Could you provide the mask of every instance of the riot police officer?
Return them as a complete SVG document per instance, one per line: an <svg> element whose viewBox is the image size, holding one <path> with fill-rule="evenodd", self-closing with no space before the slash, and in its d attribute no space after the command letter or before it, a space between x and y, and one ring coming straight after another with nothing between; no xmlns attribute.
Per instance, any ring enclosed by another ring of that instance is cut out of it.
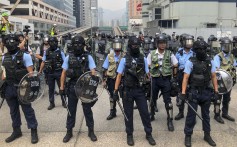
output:
<svg viewBox="0 0 237 147"><path fill-rule="evenodd" d="M163 96L164 101L166 110L167 112L167 122L168 130L170 131L174 131L174 128L172 120L173 120L173 104L172 104L170 95L171 89L171 85L170 81L172 77L172 75L176 78L178 63L177 59L171 51L167 49L167 40L166 35L161 34L156 38L157 48L156 50L151 51L147 58L148 64L150 68L150 72L152 79L151 78L152 89L152 98L151 115L151 120L155 119L154 114L155 116L155 107L158 96L159 90Z"/></svg>
<svg viewBox="0 0 237 147"><path fill-rule="evenodd" d="M212 58L217 54L221 52L219 40L218 42L217 39L214 35L210 35L208 39L209 48L208 46L207 50L207 54Z"/></svg>
<svg viewBox="0 0 237 147"><path fill-rule="evenodd" d="M133 111L134 101L135 101L139 112L141 117L145 132L146 132L146 138L148 141L150 145L155 145L156 143L152 136L152 129L151 122L149 116L148 108L145 96L145 93L142 86L144 81L145 75L149 73L149 71L146 59L140 52L140 48L139 50L141 44L139 39L134 36L135 37L130 37L128 43L128 52L124 58L120 61L119 66L117 71L118 73L116 80L114 92L113 97L114 101L117 101L119 98L118 94L118 90L121 80L123 72L124 74L124 87L123 100L122 98L125 113L128 119L127 121L125 118L125 122L127 137L127 144L131 146L135 145L134 144L133 135L134 128L133 130Z"/></svg>
<svg viewBox="0 0 237 147"><path fill-rule="evenodd" d="M4 55L3 64L4 68L5 66L6 71L6 75L5 79L7 84L7 86L5 90L5 97L8 105L10 109L10 111L12 122L13 132L10 137L9 137L5 140L8 144L9 143L22 136L21 127L21 119L19 107L20 105L21 107L26 119L28 128L31 129L31 143L34 144L38 142L38 138L37 129L38 124L36 118L34 110L31 105L32 104L25 104L18 101L17 90L17 86L22 78L28 73L33 72L33 63L31 57L28 53L26 53L19 49L19 45L20 41L18 37L14 34L9 34L5 36L5 38L4 43L8 51L9 52Z"/></svg>
<svg viewBox="0 0 237 147"><path fill-rule="evenodd" d="M150 52L150 50L153 50L154 49L153 44L151 41L151 39L147 36L145 36L144 41L143 45L142 43L143 47L143 52L145 56L146 58Z"/></svg>
<svg viewBox="0 0 237 147"><path fill-rule="evenodd" d="M221 46L222 52L221 52L214 57L214 60L217 67L217 69L222 69L226 71L232 76L234 85L236 82L236 65L237 67L236 61L233 54L231 52L232 48L232 44L231 40L227 37L221 39ZM222 117L230 121L235 121L235 119L228 114L229 107L229 103L231 99L230 94L231 96L231 91L229 91L229 92L223 95L223 101L222 99L222 95L219 95L219 99L214 105L214 111L215 115L214 119L218 122L222 124L224 124L224 122L221 117L220 114L220 109L221 99L222 101Z"/></svg>
<svg viewBox="0 0 237 147"><path fill-rule="evenodd" d="M123 57L122 48L122 40L118 38L115 38L113 41L113 47L112 49L106 58L103 64L104 71L104 75L106 80L106 85L107 83L108 90L110 94L110 113L108 117L107 116L107 120L110 120L116 117L116 101L113 101L113 95L115 83L116 77L116 71L119 64L119 63Z"/></svg>
<svg viewBox="0 0 237 147"><path fill-rule="evenodd" d="M67 132L63 140L64 143L68 142L71 138L73 136L72 131L75 125L76 117L76 113L77 109L78 99L75 92L74 87L78 78L85 72L90 70L93 74L95 73L95 69L96 67L93 59L91 55L85 54L84 48L85 46L85 41L83 37L78 35L73 38L72 39L72 46L74 53L75 54L70 54L66 57L64 62L62 66L63 69L61 77L61 81L60 92L64 94L65 88L65 80L67 76L70 80L69 79L68 89L68 108L71 115L67 114L67 120L66 124ZM86 120L86 124L88 128L88 135L92 141L97 141L97 138L94 133L94 124L92 108L95 103L95 101L91 103L83 103L82 101L83 112Z"/></svg>
<svg viewBox="0 0 237 147"><path fill-rule="evenodd" d="M204 41L196 41L193 45L193 50L196 54L196 57L192 57L187 61L185 65L183 81L182 86L182 94L180 95L180 99L189 103L194 109L194 110L189 107L188 110L186 118L184 131L185 135L185 144L187 147L191 147L191 136L193 133L193 129L196 123L196 115L194 111L195 109L197 112L198 105L200 105L202 114L203 122L202 120L204 135L204 140L210 144L208 145L215 146L216 146L216 144L212 139L210 135L210 120L209 111L211 103L211 98L213 94L212 90L209 86L212 79L212 81L215 93L215 98L217 98L218 93L217 78L216 80L215 66L214 62L208 57L206 52L207 48L207 43ZM189 89L187 89L187 86L189 82Z"/></svg>
<svg viewBox="0 0 237 147"><path fill-rule="evenodd" d="M188 35L190 36L185 36L183 42L183 48L181 49L176 53L176 57L178 61L178 74L177 79L180 91L182 90L183 73L185 65L185 63L190 59L188 58L193 57L194 54L193 53L192 48L194 40L192 36ZM178 97L177 97L176 101L179 109L179 113L175 116L175 120L181 120L179 119L184 118L184 101L180 101ZM182 103L179 103L180 102Z"/></svg>
<svg viewBox="0 0 237 147"><path fill-rule="evenodd" d="M46 73L48 82L49 92L49 100L50 104L48 108L48 110L52 110L55 106L54 100L55 84L55 80L57 83L58 87L60 87L60 80L62 69L62 67L61 67L65 58L65 54L58 48L58 41L56 37L50 37L48 41L48 42L50 46L45 52L43 56L41 65L39 73L42 73L43 68L45 67L45 68L44 72ZM66 107L65 102L62 96L61 95L62 105L65 109Z"/></svg>
<svg viewBox="0 0 237 147"><path fill-rule="evenodd" d="M237 59L237 36L233 36L233 42L232 40L233 44L233 48L232 53L234 56L236 61Z"/></svg>

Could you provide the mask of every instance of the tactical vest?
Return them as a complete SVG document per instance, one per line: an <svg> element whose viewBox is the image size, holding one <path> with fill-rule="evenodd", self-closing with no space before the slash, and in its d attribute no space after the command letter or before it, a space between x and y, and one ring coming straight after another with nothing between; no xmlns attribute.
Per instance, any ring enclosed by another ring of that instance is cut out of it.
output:
<svg viewBox="0 0 237 147"><path fill-rule="evenodd" d="M189 82L191 87L196 88L205 88L209 86L210 85L211 75L211 67L212 69L211 60L209 58L204 61L199 61L196 57L192 57L189 59L193 64L193 69L190 75L190 79Z"/></svg>
<svg viewBox="0 0 237 147"><path fill-rule="evenodd" d="M144 82L145 74L145 66L144 57L141 53L139 57L140 58L134 58L130 55L128 53L125 57L126 62L125 63L124 81L124 86L129 88L140 87L141 87Z"/></svg>
<svg viewBox="0 0 237 147"><path fill-rule="evenodd" d="M120 57L118 62L116 62L114 57L115 53L113 52L111 52L108 56L109 66L107 72L107 76L113 79L116 78L116 71L120 62L123 57L123 55L124 54L120 53Z"/></svg>
<svg viewBox="0 0 237 147"><path fill-rule="evenodd" d="M88 54L83 54L82 57L81 55L79 60L75 55L71 54L69 55L69 59L68 63L69 67L67 71L67 77L71 79L72 80L76 80L84 73L90 70L89 67L89 65Z"/></svg>
<svg viewBox="0 0 237 147"><path fill-rule="evenodd" d="M7 30L7 26L9 31L10 27L10 24L8 23L6 24L4 24L1 29L1 32L6 33L8 32L6 32Z"/></svg>
<svg viewBox="0 0 237 147"><path fill-rule="evenodd" d="M20 81L28 72L24 64L23 59L24 52L22 51L18 51L18 52L13 60L12 55L8 54L7 52L4 56L3 66L5 67L6 73L6 82L10 83L11 84L19 84Z"/></svg>
<svg viewBox="0 0 237 147"><path fill-rule="evenodd" d="M236 80L236 68L232 65L234 65L234 58L233 54L230 54L229 60L228 58L227 60L224 56L224 54L225 53L221 52L217 55L220 57L221 63L220 68L227 71L232 77L235 82Z"/></svg>
<svg viewBox="0 0 237 147"><path fill-rule="evenodd" d="M46 57L45 66L46 70L45 68L46 73L53 73L53 72L62 70L62 66L61 68L63 61L61 53L61 50L53 51L49 49L47 49L46 52Z"/></svg>
<svg viewBox="0 0 237 147"><path fill-rule="evenodd" d="M153 50L152 52L151 50L151 63L150 68L151 66L150 72L152 77L160 77L161 75L164 76L170 76L172 75L172 71L171 56L171 51L167 50L165 50L165 53L162 61L162 65L159 65L158 60L158 55L156 53L157 50ZM159 69L162 67L162 70Z"/></svg>

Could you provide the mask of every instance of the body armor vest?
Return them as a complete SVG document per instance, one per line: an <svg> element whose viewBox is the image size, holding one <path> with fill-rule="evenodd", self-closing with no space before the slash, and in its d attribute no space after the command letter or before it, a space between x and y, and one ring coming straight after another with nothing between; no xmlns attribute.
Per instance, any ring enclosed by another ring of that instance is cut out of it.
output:
<svg viewBox="0 0 237 147"><path fill-rule="evenodd" d="M191 87L200 88L205 88L209 86L210 85L211 75L211 67L212 69L211 60L209 59L204 60L206 61L200 61L195 57L191 57L190 60L193 64L193 69L190 75L190 81L189 79L190 85Z"/></svg>
<svg viewBox="0 0 237 147"><path fill-rule="evenodd" d="M23 58L24 52L22 51L18 51L18 52L13 60L12 56L8 53L6 53L4 57L3 66L5 67L6 71L6 82L13 84L19 84L20 81L28 72L25 66L24 65Z"/></svg>
<svg viewBox="0 0 237 147"><path fill-rule="evenodd" d="M163 58L162 65L159 65L158 60L158 55L156 53L157 50L153 50L152 52L151 50L151 63L150 68L151 66L150 72L152 77L160 77L161 75L164 76L171 76L172 74L171 56L171 51L167 50L165 50L165 53ZM162 67L162 70L159 69Z"/></svg>
<svg viewBox="0 0 237 147"><path fill-rule="evenodd" d="M62 55L61 56L61 51L59 50L53 51L49 49L47 49L46 52L46 62L45 60L46 73L53 73L53 72L62 70L62 66L61 68L63 62Z"/></svg>
<svg viewBox="0 0 237 147"><path fill-rule="evenodd" d="M116 78L116 71L120 62L123 57L123 55L124 54L120 53L120 57L118 62L116 62L114 57L115 53L113 52L111 52L108 56L109 66L107 72L107 76L113 79Z"/></svg>
<svg viewBox="0 0 237 147"><path fill-rule="evenodd" d="M226 70L232 77L234 82L235 80L236 82L236 67L232 66L234 65L234 58L233 54L230 54L229 60L228 58L227 60L224 56L224 53L222 52L221 51L218 55L220 58L221 63L220 66L221 69Z"/></svg>
<svg viewBox="0 0 237 147"><path fill-rule="evenodd" d="M125 57L126 62L125 63L124 81L124 82L125 87L133 88L134 87L141 87L144 82L145 74L145 66L144 57L141 53L139 57L140 58L134 58L130 55L128 53Z"/></svg>
<svg viewBox="0 0 237 147"><path fill-rule="evenodd" d="M79 60L75 55L71 54L69 55L69 59L68 63L69 67L67 71L67 77L71 79L72 81L73 79L77 80L81 75L90 70L89 67L89 65L88 54L83 54L82 57L81 55Z"/></svg>

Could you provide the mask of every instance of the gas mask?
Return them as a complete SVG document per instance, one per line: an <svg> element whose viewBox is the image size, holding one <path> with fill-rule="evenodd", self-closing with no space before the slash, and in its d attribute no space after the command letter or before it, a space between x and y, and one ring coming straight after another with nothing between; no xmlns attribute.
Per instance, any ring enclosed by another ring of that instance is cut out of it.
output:
<svg viewBox="0 0 237 147"><path fill-rule="evenodd" d="M84 52L84 45L82 44L73 44L73 48L74 54L76 57L80 57Z"/></svg>

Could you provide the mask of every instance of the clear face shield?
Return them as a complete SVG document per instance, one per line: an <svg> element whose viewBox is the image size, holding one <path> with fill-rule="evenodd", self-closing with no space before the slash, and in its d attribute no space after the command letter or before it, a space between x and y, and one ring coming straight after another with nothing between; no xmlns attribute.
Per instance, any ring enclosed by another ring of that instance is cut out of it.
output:
<svg viewBox="0 0 237 147"><path fill-rule="evenodd" d="M189 49L193 47L193 45L194 41L191 39L187 39L189 40L185 40L185 48L188 48Z"/></svg>
<svg viewBox="0 0 237 147"><path fill-rule="evenodd" d="M229 53L232 49L232 44L230 43L226 44L221 44L221 50L226 53Z"/></svg>
<svg viewBox="0 0 237 147"><path fill-rule="evenodd" d="M149 44L144 44L143 48L144 46L144 50L148 50L153 49L153 44L151 43L147 43Z"/></svg>
<svg viewBox="0 0 237 147"><path fill-rule="evenodd" d="M122 48L122 44L120 43L113 43L113 49L116 50L121 50Z"/></svg>

